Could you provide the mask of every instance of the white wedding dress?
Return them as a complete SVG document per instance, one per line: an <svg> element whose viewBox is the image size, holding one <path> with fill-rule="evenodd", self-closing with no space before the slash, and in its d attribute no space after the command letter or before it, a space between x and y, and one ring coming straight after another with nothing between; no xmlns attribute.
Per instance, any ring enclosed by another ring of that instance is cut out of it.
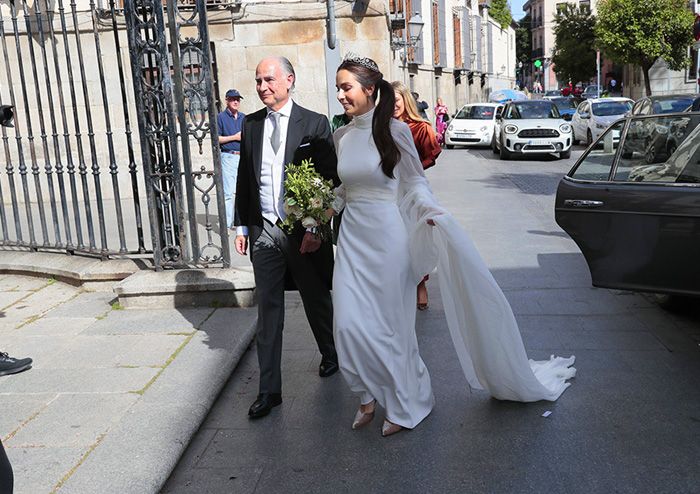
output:
<svg viewBox="0 0 700 494"><path fill-rule="evenodd" d="M352 390L360 395L362 404L375 399L386 411L386 419L407 428L413 428L429 414L434 403L429 374L419 354L415 331L416 284L437 266L446 319L459 360L468 382L473 388L486 389L494 398L519 401L556 400L569 384L565 381L575 375L574 358L553 357L547 361L528 361L516 321L505 297L488 270L469 237L452 216L437 203L428 185L408 125L393 119L391 130L402 156L394 171L395 180L385 176L380 166L380 157L372 137L371 128L374 111L370 111L335 132L334 137L338 158L338 174L343 184L336 190L335 210L344 208L333 274L334 334L341 372ZM434 219L435 227L427 225L427 219Z"/></svg>

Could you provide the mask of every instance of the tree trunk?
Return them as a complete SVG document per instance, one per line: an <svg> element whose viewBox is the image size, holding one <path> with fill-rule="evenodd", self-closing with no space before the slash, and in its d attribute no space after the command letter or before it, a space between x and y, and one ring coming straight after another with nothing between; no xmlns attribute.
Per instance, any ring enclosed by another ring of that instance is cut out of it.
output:
<svg viewBox="0 0 700 494"><path fill-rule="evenodd" d="M649 71L651 67L652 64L642 64L642 68L644 77L646 96L651 96L652 94L649 75Z"/></svg>

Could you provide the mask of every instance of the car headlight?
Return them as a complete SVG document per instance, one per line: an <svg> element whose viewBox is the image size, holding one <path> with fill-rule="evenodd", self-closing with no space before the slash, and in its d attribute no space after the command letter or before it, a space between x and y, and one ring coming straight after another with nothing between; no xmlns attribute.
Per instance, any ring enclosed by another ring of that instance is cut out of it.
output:
<svg viewBox="0 0 700 494"><path fill-rule="evenodd" d="M453 129L453 125L449 125L447 130L450 131L454 130Z"/></svg>
<svg viewBox="0 0 700 494"><path fill-rule="evenodd" d="M482 132L483 132L487 131L488 127L489 126L482 126L480 130Z"/></svg>
<svg viewBox="0 0 700 494"><path fill-rule="evenodd" d="M596 123L595 126L598 129L603 129L601 130L607 129L607 125L606 124Z"/></svg>
<svg viewBox="0 0 700 494"><path fill-rule="evenodd" d="M571 126L568 124L561 124L559 128L561 132L566 134L571 132Z"/></svg>
<svg viewBox="0 0 700 494"><path fill-rule="evenodd" d="M517 126L511 124L504 126L504 131L509 134L513 134L517 132L518 130Z"/></svg>

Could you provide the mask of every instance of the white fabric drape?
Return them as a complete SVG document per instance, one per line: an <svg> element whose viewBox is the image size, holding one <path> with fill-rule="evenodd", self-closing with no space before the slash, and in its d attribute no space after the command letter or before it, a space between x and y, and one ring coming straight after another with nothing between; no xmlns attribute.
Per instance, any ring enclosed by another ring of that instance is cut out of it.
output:
<svg viewBox="0 0 700 494"><path fill-rule="evenodd" d="M470 237L452 216L438 204L429 187L410 135L403 132L395 136L402 154L401 173L398 202L401 213L409 233L410 254L416 282L436 267L439 280L447 324L465 377L472 388L485 389L496 399L529 402L541 400L555 401L570 384L566 381L575 376L574 357L564 358L554 356L545 361L528 360L517 323L509 303L479 254ZM427 224L428 219L434 219L435 228Z"/></svg>

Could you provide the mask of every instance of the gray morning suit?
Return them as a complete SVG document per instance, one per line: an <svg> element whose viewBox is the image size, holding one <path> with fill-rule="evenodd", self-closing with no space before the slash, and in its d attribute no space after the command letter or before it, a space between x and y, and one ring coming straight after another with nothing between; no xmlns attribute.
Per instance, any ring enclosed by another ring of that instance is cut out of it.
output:
<svg viewBox="0 0 700 494"><path fill-rule="evenodd" d="M238 171L234 225L248 227L250 252L255 276L258 304L258 320L256 340L260 370L260 393L281 393L281 358L284 317L284 289L299 289L307 317L323 359L337 362L332 326L333 312L330 292L333 267L333 254L331 242L324 242L319 250L310 254L301 254L299 250L305 231L299 223L292 233L287 233L263 218L260 200L260 180L262 164L264 129L268 109L264 108L246 116L242 130L240 163ZM294 102L290 115L286 139L284 163L299 163L304 159L311 159L320 175L338 185L337 162L330 127L326 117L301 107Z"/></svg>

